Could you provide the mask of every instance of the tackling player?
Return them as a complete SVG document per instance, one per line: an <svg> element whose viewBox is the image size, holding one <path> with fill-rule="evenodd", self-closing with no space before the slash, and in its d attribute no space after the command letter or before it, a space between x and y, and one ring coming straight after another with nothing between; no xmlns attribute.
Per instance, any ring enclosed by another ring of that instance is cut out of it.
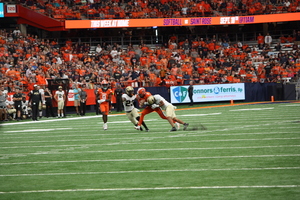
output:
<svg viewBox="0 0 300 200"><path fill-rule="evenodd" d="M104 121L103 128L105 130L107 130L108 126L107 127L108 115L110 110L110 106L111 98L113 94L113 92L112 90L108 88L108 82L105 80L104 79L101 83L101 88L98 89L99 100L98 101L102 115L103 123Z"/></svg>
<svg viewBox="0 0 300 200"><path fill-rule="evenodd" d="M134 106L134 102L136 98L136 94L135 96L133 87L129 86L125 88L125 94L122 95L122 100L124 108L124 109L129 120L136 126L138 126L138 122L140 118L139 113L138 115L138 111ZM144 121L142 121L142 124L146 130L147 133L149 130ZM140 130L142 131L143 130L140 126Z"/></svg>
<svg viewBox="0 0 300 200"><path fill-rule="evenodd" d="M142 112L140 117L139 122L137 126L135 126L135 129L140 130L140 127L144 119L144 116L154 111L157 112L162 119L166 119L167 121L167 118L162 111L160 107L153 108L150 106L149 105L147 101L148 97L152 96L150 92L146 92L146 89L142 87L143 88L139 88L137 92L139 97L139 107L141 107L146 106L144 110ZM174 122L177 126L178 128L176 129L179 129L179 123Z"/></svg>
<svg viewBox="0 0 300 200"><path fill-rule="evenodd" d="M165 110L166 116L166 117L172 128L170 131L177 131L177 130L173 121L177 122L184 125L183 131L184 130L186 130L189 124L184 122L176 117L175 111L175 107L170 103L164 99L161 95L157 94L156 95L148 97L147 101L149 105L151 105L151 109L160 108L164 110Z"/></svg>

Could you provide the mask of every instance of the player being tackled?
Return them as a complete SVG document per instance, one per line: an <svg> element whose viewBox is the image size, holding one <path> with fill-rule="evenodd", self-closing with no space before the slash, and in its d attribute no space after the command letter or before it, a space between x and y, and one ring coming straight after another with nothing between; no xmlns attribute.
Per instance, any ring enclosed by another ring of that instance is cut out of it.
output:
<svg viewBox="0 0 300 200"><path fill-rule="evenodd" d="M133 87L129 86L125 88L125 94L122 95L122 100L125 112L126 112L126 115L128 118L135 126L136 127L138 126L138 122L140 119L140 117L138 113L138 109L134 107L134 102L136 99L136 94L134 94L134 90ZM147 133L149 130L147 126L143 120L142 123L142 124L146 131ZM143 130L141 126L139 130Z"/></svg>

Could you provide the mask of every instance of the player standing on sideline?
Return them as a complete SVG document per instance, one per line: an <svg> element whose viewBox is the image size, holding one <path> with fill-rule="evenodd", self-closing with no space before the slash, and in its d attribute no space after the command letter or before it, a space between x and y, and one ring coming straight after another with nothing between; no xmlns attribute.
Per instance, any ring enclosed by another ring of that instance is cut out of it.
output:
<svg viewBox="0 0 300 200"><path fill-rule="evenodd" d="M111 98L113 94L113 92L112 90L108 88L108 82L105 80L104 79L101 83L101 85L102 87L98 89L99 98L98 103L100 104L100 108L102 115L103 123L104 121L103 128L105 130L107 130L108 126L107 125L108 118L108 114L110 110L110 106Z"/></svg>
<svg viewBox="0 0 300 200"><path fill-rule="evenodd" d="M134 106L134 102L136 98L136 95L134 94L134 90L131 86L127 86L125 90L125 94L122 95L122 100L124 108L124 109L129 120L136 126L138 126L138 122L140 118L139 113L138 115L138 111ZM142 124L146 130L147 133L149 130L144 121L142 121ZM140 126L140 130L142 131L143 130Z"/></svg>
<svg viewBox="0 0 300 200"><path fill-rule="evenodd" d="M143 88L139 88L137 92L139 97L138 102L139 100L139 107L141 107L146 106L144 110L142 112L139 121L138 125L136 126L135 127L136 130L140 130L140 127L144 119L144 116L154 111L157 112L162 119L166 119L167 121L167 118L162 111L160 107L155 107L157 108L152 109L151 105L150 107L147 101L148 97L152 96L150 92L146 92L146 89L142 87ZM179 123L173 122L177 124L177 129L179 129Z"/></svg>
<svg viewBox="0 0 300 200"><path fill-rule="evenodd" d="M65 93L62 89L62 86L59 86L58 88L59 90L55 92L55 97L54 97L57 102L58 108L57 115L58 113L58 118L63 117L64 117L63 108L64 110L64 103L66 98Z"/></svg>
<svg viewBox="0 0 300 200"><path fill-rule="evenodd" d="M192 80L189 82L190 84L188 88L188 95L190 100L190 104L188 105L193 106L193 102L194 104L193 99L193 92L194 86L193 85L193 81Z"/></svg>
<svg viewBox="0 0 300 200"><path fill-rule="evenodd" d="M52 96L51 91L47 88L45 88L45 92L44 94L46 106L46 116L47 118L51 116L51 117L55 117L54 113L53 112L52 100Z"/></svg>
<svg viewBox="0 0 300 200"><path fill-rule="evenodd" d="M189 124L184 122L176 117L175 111L175 107L170 103L164 99L161 95L157 94L156 95L148 97L147 101L149 105L151 105L151 109L160 108L164 110L165 110L166 116L168 121L172 127L173 128L169 131L177 131L177 130L173 121L177 122L184 125L183 131L184 130L186 130Z"/></svg>
<svg viewBox="0 0 300 200"><path fill-rule="evenodd" d="M42 103L39 103L39 118L42 118L43 113L42 108L43 110L43 104L44 106L46 102L45 101L44 90L44 86L38 86L39 91L41 95L42 101Z"/></svg>
<svg viewBox="0 0 300 200"><path fill-rule="evenodd" d="M29 105L31 105L32 113L32 120L34 121L38 121L37 116L38 118L39 112L39 104L42 103L42 96L39 90L39 89L38 85L34 85L34 89L29 93Z"/></svg>
<svg viewBox="0 0 300 200"><path fill-rule="evenodd" d="M85 116L86 110L86 103L88 96L86 91L86 87L87 86L83 85L80 92L79 92L80 108L80 114L81 116Z"/></svg>
<svg viewBox="0 0 300 200"><path fill-rule="evenodd" d="M122 105L122 96L124 93L123 89L122 88L120 83L117 83L117 87L114 92L116 99L116 110L117 112L121 112L123 110Z"/></svg>
<svg viewBox="0 0 300 200"><path fill-rule="evenodd" d="M20 89L21 88L17 87L15 89L15 94L13 96L14 107L15 107L17 115L17 120L18 122L21 118L22 108L22 100L23 94L22 94Z"/></svg>

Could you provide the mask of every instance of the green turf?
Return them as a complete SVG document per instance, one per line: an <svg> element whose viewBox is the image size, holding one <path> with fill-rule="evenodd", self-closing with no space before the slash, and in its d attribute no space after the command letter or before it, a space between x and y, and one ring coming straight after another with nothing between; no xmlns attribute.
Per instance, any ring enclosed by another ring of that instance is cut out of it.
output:
<svg viewBox="0 0 300 200"><path fill-rule="evenodd" d="M300 103L282 103L211 107L206 107L202 105L200 109L176 110L177 117L190 124L187 131L180 130L176 132L169 132L170 126L167 121L160 119L156 113L152 113L146 116L145 120L151 132L136 131L125 115L109 115L108 131L103 131L101 116L94 116L92 112L86 117L76 117L72 115L64 119L43 119L38 122L26 121L5 123L0 128L0 182L0 199L106 199L126 199L159 200L174 199L178 200L201 199L226 199L231 200L258 199L287 200L300 199ZM200 124L204 125L208 130L202 130Z"/></svg>

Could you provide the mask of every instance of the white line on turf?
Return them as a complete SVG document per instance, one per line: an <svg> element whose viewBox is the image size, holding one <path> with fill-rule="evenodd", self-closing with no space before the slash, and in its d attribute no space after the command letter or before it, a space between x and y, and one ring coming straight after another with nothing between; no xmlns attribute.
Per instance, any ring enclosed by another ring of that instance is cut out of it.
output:
<svg viewBox="0 0 300 200"><path fill-rule="evenodd" d="M144 152L157 151L177 151L198 150L218 150L223 149L221 150L230 149L254 149L275 148L283 148L296 147L300 147L300 145L279 145L277 146L254 146L244 147L246 146L240 147L219 147L199 148L181 148L151 149L132 149L110 150L90 151L77 151L79 152L74 151L70 152L70 150L75 150L72 148L73 149L66 148L68 149L54 149L49 151L45 151L32 153L28 153L8 154L0 154L0 156L5 156L3 157L10 156L16 156L37 155L41 155L66 154L77 154L98 153L104 153L125 152L141 152L146 151ZM82 147L77 147L80 148ZM61 151L66 151L64 152Z"/></svg>
<svg viewBox="0 0 300 200"><path fill-rule="evenodd" d="M43 193L64 192L86 192L115 191L133 191L154 190L177 190L198 189L243 189L264 188L296 188L300 187L300 185L251 185L249 186L196 186L176 187L162 187L134 188L106 188L78 189L65 189L59 190L61 189L53 190L40 190L22 191L18 191L0 192L0 194L10 194L31 193Z"/></svg>
<svg viewBox="0 0 300 200"><path fill-rule="evenodd" d="M49 164L68 163L81 163L100 162L134 162L139 161L137 162L144 161L152 161L171 160L190 160L209 159L219 159L238 158L265 158L272 157L270 158L279 157L299 157L300 155L300 154L282 154L280 155L253 155L233 156L220 156L200 157L193 157L173 158L154 158L134 159L119 159L99 160L79 160L59 161L47 161L31 162L27 162L7 163L0 163L0 166L17 165L28 165L34 164L32 165L41 164Z"/></svg>
<svg viewBox="0 0 300 200"><path fill-rule="evenodd" d="M16 133L25 132L41 132L52 131L56 131L63 130L74 129L72 128L55 128L51 129L31 129L25 130L9 131L5 131L5 133L13 133L18 132Z"/></svg>
<svg viewBox="0 0 300 200"><path fill-rule="evenodd" d="M223 113L209 113L207 114L192 114L178 115L179 116L204 116L215 115L219 115Z"/></svg>
<svg viewBox="0 0 300 200"><path fill-rule="evenodd" d="M191 172L212 171L252 171L273 170L296 170L300 169L300 167L268 167L266 168L233 168L213 169L176 169L156 170L146 170L126 171L115 171L95 172L77 172L57 173L53 173L33 174L6 174L0 175L0 177L10 177L29 176L53 176L74 175L87 175L108 174L116 174L137 173L158 173L179 172Z"/></svg>
<svg viewBox="0 0 300 200"><path fill-rule="evenodd" d="M240 133L224 134L220 133L220 134L211 133L207 131L204 132L209 134L198 134L196 131L196 134L190 134L192 133L173 135L167 135L159 137L152 136L150 137L144 137L145 135L142 135L143 137L133 138L122 138L122 140L137 140L139 141L146 140L165 139L171 137L196 137L217 136L229 136L250 135L266 135L287 134L292 132L283 132L253 133ZM80 137L91 136L89 137L96 136L100 136L105 135L103 136L113 135L118 136L123 135L140 134L142 134L138 132L136 133L116 134L99 134L79 135L69 135L49 136L37 136L40 138L45 138L66 137ZM88 141L94 141L115 140L120 140L120 136L116 138L101 138L85 139L87 138L81 139L57 140L55 140L56 144L58 142L72 142L81 141L79 142ZM4 142L0 142L0 144L7 144L38 143L48 143L53 141L46 140L42 141L41 140L37 140L35 141L22 141ZM12 139L9 137L7 138L1 138L4 139ZM21 137L12 137L15 138L23 138ZM162 132L154 132L157 133L164 133ZM105 145L112 145L110 144L102 144ZM219 131L220 130L215 130L215 132ZM121 141L123 142L118 144L121 144L125 141ZM224 131L224 129L221 130ZM112 143L115 144L117 143Z"/></svg>
<svg viewBox="0 0 300 200"><path fill-rule="evenodd" d="M274 109L274 107L269 107L271 108L255 108L247 109L243 109L229 110L230 111L253 111L266 110Z"/></svg>
<svg viewBox="0 0 300 200"><path fill-rule="evenodd" d="M116 145L132 145L151 144L165 144L184 143L194 143L213 142L223 142L242 141L256 141L275 140L299 140L300 138L300 137L295 137L297 138L270 138L250 139L227 139L213 140L187 141L177 141L163 142L159 141L153 142L125 142L115 143L95 144L83 144L63 145L52 145L32 146L16 146L0 147L0 149L28 148L38 148L65 147L81 147L83 146L88 148L89 147L97 146Z"/></svg>

